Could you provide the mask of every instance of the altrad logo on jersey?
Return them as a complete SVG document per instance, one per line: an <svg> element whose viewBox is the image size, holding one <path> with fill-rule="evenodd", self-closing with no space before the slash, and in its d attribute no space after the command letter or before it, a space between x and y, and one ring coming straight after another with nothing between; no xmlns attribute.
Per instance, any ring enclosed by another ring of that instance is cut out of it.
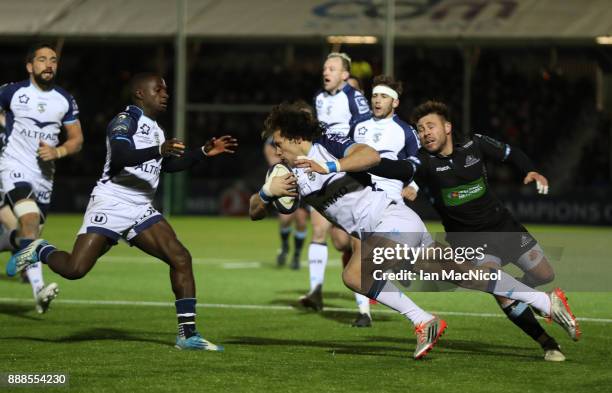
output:
<svg viewBox="0 0 612 393"><path fill-rule="evenodd" d="M23 104L27 104L29 102L30 98L25 94L22 94L18 97L19 103Z"/></svg>
<svg viewBox="0 0 612 393"><path fill-rule="evenodd" d="M45 133L40 131L23 129L18 133L24 137L36 139L43 141L50 141L54 143L58 143L58 136L54 134Z"/></svg>
<svg viewBox="0 0 612 393"><path fill-rule="evenodd" d="M145 173L151 173L149 174L159 175L160 173L160 167L157 165L150 164L146 163L138 165L134 169L139 170Z"/></svg>

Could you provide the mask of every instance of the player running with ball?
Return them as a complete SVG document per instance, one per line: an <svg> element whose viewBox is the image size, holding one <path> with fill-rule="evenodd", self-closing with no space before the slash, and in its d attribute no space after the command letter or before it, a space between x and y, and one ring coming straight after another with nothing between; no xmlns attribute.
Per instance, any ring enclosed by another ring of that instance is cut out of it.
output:
<svg viewBox="0 0 612 393"><path fill-rule="evenodd" d="M191 254L177 238L171 226L152 205L161 172L174 172L188 169L207 158L226 152L232 153L237 143L232 137L226 136L208 141L205 146L186 152L183 143L176 139L165 140L165 134L156 121L157 117L166 111L168 96L165 80L156 74L136 74L131 83L132 104L115 117L107 128L107 158L102 176L93 190L83 223L71 253L59 250L42 239L37 240L11 258L17 272L38 261L48 265L56 273L70 280L82 278L92 269L98 259L122 238L137 248L167 263L170 268L170 279L175 298L179 334L176 339L176 348L219 351L223 348L204 339L198 332L195 325L196 307L195 281L193 275Z"/></svg>
<svg viewBox="0 0 612 393"><path fill-rule="evenodd" d="M417 341L414 358L421 358L433 347L446 328L445 322L421 309L392 282L379 280L363 284L362 279L372 276L366 265L362 266L361 249L361 238L364 233L394 233L401 232L408 235L406 243L409 247L429 246L433 243L422 221L410 208L391 199L383 192L375 191L372 187L370 175L366 171L384 177L410 181L415 168L410 161L395 161L383 158L372 148L346 138L324 135L320 124L296 108L285 103L274 108L266 120L266 135L272 135L279 155L284 162L295 169L293 174L271 178L269 185L250 198L250 215L253 220L263 219L266 214L266 205L276 197L300 195L305 201L329 220L352 235L353 255L341 275L347 287L399 312L414 324ZM464 280L454 282L464 287L484 291L522 301L558 323L573 337L577 337L577 323L561 290L547 294L530 288L502 271L494 269L479 269L498 274L499 280ZM426 261L428 268L443 271L446 266L435 261ZM453 264L455 269L462 272L473 271L468 264Z"/></svg>

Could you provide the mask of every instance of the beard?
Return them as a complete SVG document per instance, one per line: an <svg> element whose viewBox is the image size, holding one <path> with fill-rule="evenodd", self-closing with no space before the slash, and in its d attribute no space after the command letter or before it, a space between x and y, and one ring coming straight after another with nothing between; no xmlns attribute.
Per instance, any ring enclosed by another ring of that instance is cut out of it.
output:
<svg viewBox="0 0 612 393"><path fill-rule="evenodd" d="M42 76L44 71L36 75L34 72L33 77L34 79L39 86L45 90L49 90L54 84L55 80L55 72L53 75L50 79L46 79Z"/></svg>

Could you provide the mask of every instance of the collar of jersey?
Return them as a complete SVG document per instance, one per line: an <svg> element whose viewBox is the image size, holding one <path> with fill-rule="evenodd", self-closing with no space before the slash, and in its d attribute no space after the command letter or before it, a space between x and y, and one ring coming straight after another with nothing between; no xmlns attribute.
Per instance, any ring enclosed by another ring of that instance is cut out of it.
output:
<svg viewBox="0 0 612 393"><path fill-rule="evenodd" d="M348 83L344 82L345 83L341 88L337 89L333 92L328 92L330 91L325 90L326 94L333 96L339 93L344 90L347 86L351 86Z"/></svg>
<svg viewBox="0 0 612 393"><path fill-rule="evenodd" d="M394 115L388 118L379 119L373 116L372 118L374 122L378 123L393 122L395 117L397 116L395 113Z"/></svg>

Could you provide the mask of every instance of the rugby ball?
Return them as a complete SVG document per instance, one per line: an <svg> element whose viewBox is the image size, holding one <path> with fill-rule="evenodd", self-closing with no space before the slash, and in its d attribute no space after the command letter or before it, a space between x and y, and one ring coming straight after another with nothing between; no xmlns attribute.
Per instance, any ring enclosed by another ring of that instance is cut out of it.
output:
<svg viewBox="0 0 612 393"><path fill-rule="evenodd" d="M290 214L294 212L299 206L300 199L298 194L298 197L293 197L287 196L274 199L272 203L279 213L286 214ZM272 177L283 176L293 172L287 165L282 163L278 163L271 166L268 171L266 177L266 184Z"/></svg>

